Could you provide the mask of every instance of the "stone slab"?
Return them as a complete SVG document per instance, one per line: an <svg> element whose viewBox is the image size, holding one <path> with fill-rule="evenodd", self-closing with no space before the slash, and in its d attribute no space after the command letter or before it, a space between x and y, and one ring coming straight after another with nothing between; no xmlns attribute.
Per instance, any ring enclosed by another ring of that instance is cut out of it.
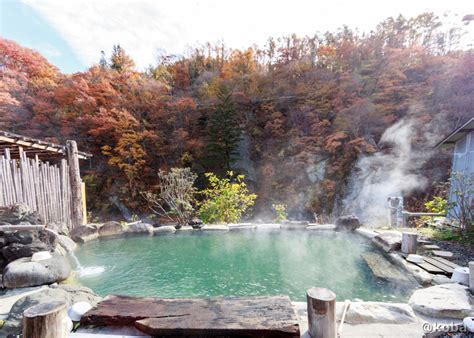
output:
<svg viewBox="0 0 474 338"><path fill-rule="evenodd" d="M402 237L401 233L394 231L387 231L382 233L381 233L376 236L372 238L372 242L377 246L384 250L385 252L389 252L396 251L401 249L401 243Z"/></svg>
<svg viewBox="0 0 474 338"><path fill-rule="evenodd" d="M196 299L185 298L177 299L143 298L110 295L82 317L81 323L85 325L104 326L127 326L134 325L143 332L156 336L239 336L244 335L248 337L299 337L300 333L297 319L288 296L264 297L239 297Z"/></svg>
<svg viewBox="0 0 474 338"><path fill-rule="evenodd" d="M462 319L465 317L474 315L474 304L467 287L454 283L448 283L417 290L413 293L409 300L409 305L416 311L424 315L438 318L449 318Z"/></svg>
<svg viewBox="0 0 474 338"><path fill-rule="evenodd" d="M187 225L185 226L183 226L178 229L175 230L178 232L183 232L192 231L195 229L191 226Z"/></svg>
<svg viewBox="0 0 474 338"><path fill-rule="evenodd" d="M448 251L437 250L433 250L432 253L434 256L441 257L446 259L453 258L453 253Z"/></svg>
<svg viewBox="0 0 474 338"><path fill-rule="evenodd" d="M256 225L248 223L249 224L244 223L242 224L230 224L229 226L229 230L247 230L251 231L255 230L256 226Z"/></svg>
<svg viewBox="0 0 474 338"><path fill-rule="evenodd" d="M260 231L275 230L279 230L280 228L280 224L273 223L270 223L266 224L257 224L257 227L254 229Z"/></svg>
<svg viewBox="0 0 474 338"><path fill-rule="evenodd" d="M440 248L439 246L430 244L429 245L425 245L424 244L423 249L430 250L439 250Z"/></svg>
<svg viewBox="0 0 474 338"><path fill-rule="evenodd" d="M156 235L161 235L172 234L176 232L176 228L174 226L166 225L165 226L161 226L159 227L153 228L153 234Z"/></svg>
<svg viewBox="0 0 474 338"><path fill-rule="evenodd" d="M287 221L282 221L280 225L280 229L285 230L305 230L309 223L306 221L291 221L285 220Z"/></svg>
<svg viewBox="0 0 474 338"><path fill-rule="evenodd" d="M410 282L408 278L403 274L389 261L379 254L368 252L361 254L361 255L373 273L377 278L391 282L398 283L406 284Z"/></svg>
<svg viewBox="0 0 474 338"><path fill-rule="evenodd" d="M329 231L337 229L335 228L337 227L333 224L322 224L318 225L310 225L305 229L312 230Z"/></svg>
<svg viewBox="0 0 474 338"><path fill-rule="evenodd" d="M227 231L229 230L229 226L222 224L217 224L209 225L211 224L207 224L200 228L200 230L205 231Z"/></svg>
<svg viewBox="0 0 474 338"><path fill-rule="evenodd" d="M364 237L371 239L378 235L379 233L367 228L362 227L355 230L355 232L356 232Z"/></svg>

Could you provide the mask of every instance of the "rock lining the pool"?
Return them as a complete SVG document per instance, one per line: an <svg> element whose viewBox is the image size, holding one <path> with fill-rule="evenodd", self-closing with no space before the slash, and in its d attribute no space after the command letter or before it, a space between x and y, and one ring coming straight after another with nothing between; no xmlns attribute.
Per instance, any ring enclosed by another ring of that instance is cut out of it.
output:
<svg viewBox="0 0 474 338"><path fill-rule="evenodd" d="M359 227L354 232L371 240L375 245L379 244L389 254L381 253L393 263L401 267L415 277L420 284L426 286L442 284L434 293L431 288L418 290L414 292L410 301L411 308L408 304L401 304L402 308L398 309L394 304L387 303L359 302L348 315L349 321L364 323L383 323L411 321L413 309L418 313L443 318L448 317L461 319L466 313L472 314L473 300L467 289L456 284L452 284L446 276L433 275L404 260L397 251L400 237L392 232L375 230ZM291 230L326 231L337 231L341 229L332 224L317 224L294 222L279 224L257 224L246 223L223 225L205 225L200 229L195 229L191 226L182 228L178 230L173 226L167 226L155 227L149 223L139 222L125 224L114 222L108 222L103 224L90 224L78 227L71 232L70 236L77 242L81 244L92 240L110 238L127 235L169 235L182 232L231 231L241 230L258 231ZM58 235L54 243L47 250L56 253L52 256L59 262L65 260L61 257L75 249L76 245L70 238L64 235ZM100 298L91 291L79 291L84 287L78 287L78 291L74 291L74 287L60 286L56 294L57 298L76 299L72 296L66 296L70 293L82 292L87 300L89 296L95 302ZM21 307L14 306L16 312L8 314L6 329L19 328L21 316ZM28 294L32 288L20 288L14 292L19 292L21 304L30 304L24 300L34 296ZM29 286L30 282L15 284L10 277L8 270L5 276L0 276L4 280L7 287ZM25 233L20 233L7 238L17 238L19 244L24 245L31 234ZM66 278L66 271L53 278L32 283L35 284L54 283L54 279L60 280ZM435 301L442 290L449 296L450 303ZM5 247L8 242L0 235L0 246ZM42 286L32 290L40 290L45 287L52 290L57 287ZM11 270L21 263L27 263L27 259L12 265ZM460 304L459 309L453 309L452 304ZM402 317L392 313L403 313ZM45 298L37 296L39 300ZM6 331L0 331L1 335Z"/></svg>
<svg viewBox="0 0 474 338"><path fill-rule="evenodd" d="M260 231L271 230L304 230L339 231L354 231L360 227L358 220L355 216L345 216L338 219L339 225L331 224L320 224L310 223L306 221L291 221L287 220L280 223L247 223L225 224L204 224L197 227L190 226L176 227L172 225L167 225L155 226L141 221L125 224L114 222L107 222L103 224L88 224L76 227L71 233L71 238L76 242L82 244L94 240L133 234L158 235L164 235L182 232L200 231L204 232L211 231L250 230Z"/></svg>

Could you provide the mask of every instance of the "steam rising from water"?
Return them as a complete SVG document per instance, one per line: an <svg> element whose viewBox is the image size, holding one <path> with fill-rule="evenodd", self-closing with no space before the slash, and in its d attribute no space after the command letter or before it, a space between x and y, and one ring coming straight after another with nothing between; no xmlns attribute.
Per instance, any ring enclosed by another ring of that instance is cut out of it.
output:
<svg viewBox="0 0 474 338"><path fill-rule="evenodd" d="M430 156L429 148L425 146L423 151L419 149L414 149L413 142L416 136L421 137L421 142L430 144L431 137L430 133L418 133L423 128L413 120L402 120L387 129L381 137L380 144L389 144L393 147L387 152L380 151L370 156L364 156L359 159L350 178L349 192L343 201L343 208L345 213L352 213L358 216L363 223L370 226L382 226L388 224L388 217L387 198L391 196L404 196L414 191L425 187L427 180L418 172L421 167Z"/></svg>

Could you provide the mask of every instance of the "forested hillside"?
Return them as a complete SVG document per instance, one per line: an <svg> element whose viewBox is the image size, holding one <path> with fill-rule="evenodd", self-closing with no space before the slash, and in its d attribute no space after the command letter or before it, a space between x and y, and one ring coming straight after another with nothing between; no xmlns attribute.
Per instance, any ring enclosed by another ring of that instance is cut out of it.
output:
<svg viewBox="0 0 474 338"><path fill-rule="evenodd" d="M116 45L111 56L105 55L87 71L70 75L62 74L42 56L9 40L0 39L0 129L61 142L71 138L77 140L81 150L91 152L94 156L90 163L83 163L84 179L87 183L89 208L97 212L116 212L111 196L139 214L145 208L140 192L156 189L158 168L189 167L199 175L198 185L205 185L203 173L211 171L222 175L229 167L245 174L248 185L258 196L254 211L255 218L270 211L272 203L287 203L290 214L308 217L313 214L330 215L347 190L347 181L357 159L363 154L389 150L390 144L379 142L384 131L395 123L407 119L416 126L409 140L418 151L429 150L447 132L474 114L474 52L458 44L463 28L444 27L434 15L424 14L412 19L400 17L382 22L371 33L363 35L345 27L336 32L302 37L293 35L269 40L265 46L233 51L222 44L208 44L190 49L184 56L162 55L145 72L137 71L132 60L120 46ZM435 153L420 170L425 170L429 182L445 179L450 165L447 155ZM430 193L430 188L412 192L422 198Z"/></svg>

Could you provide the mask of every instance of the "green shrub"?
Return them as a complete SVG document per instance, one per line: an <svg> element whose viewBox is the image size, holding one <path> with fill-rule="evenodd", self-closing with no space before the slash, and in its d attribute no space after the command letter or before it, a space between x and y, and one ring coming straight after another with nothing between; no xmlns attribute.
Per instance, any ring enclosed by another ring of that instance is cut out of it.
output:
<svg viewBox="0 0 474 338"><path fill-rule="evenodd" d="M243 181L245 175L235 175L232 171L228 171L227 177L220 179L213 173L206 173L205 175L209 181L209 187L201 192L204 197L204 201L200 203L199 213L201 220L205 223L217 223L221 222L228 223L233 223L238 222L247 209L254 204L257 195L249 192L246 185Z"/></svg>
<svg viewBox="0 0 474 338"><path fill-rule="evenodd" d="M442 214L446 214L447 213L449 208L449 204L447 200L439 196L434 196L434 198L428 202L424 203L424 206L428 212L438 213Z"/></svg>
<svg viewBox="0 0 474 338"><path fill-rule="evenodd" d="M287 205L285 204L272 204L272 208L273 208L277 215L276 222L281 222L286 220L287 218L287 212L286 214Z"/></svg>

